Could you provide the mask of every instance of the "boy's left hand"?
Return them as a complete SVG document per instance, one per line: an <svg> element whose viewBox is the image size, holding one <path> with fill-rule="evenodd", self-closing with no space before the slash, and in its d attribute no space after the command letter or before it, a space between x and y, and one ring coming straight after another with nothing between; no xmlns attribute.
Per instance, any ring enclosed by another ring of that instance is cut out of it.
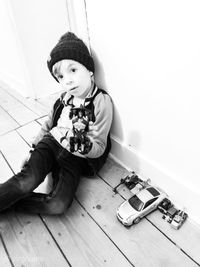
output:
<svg viewBox="0 0 200 267"><path fill-rule="evenodd" d="M85 142L84 151L80 151L78 148L78 150L73 152L71 151L70 138L75 136L74 135L74 134L72 130L69 130L67 136L67 138L62 141L62 145L64 145L66 150L67 149L70 152L74 154L79 153L83 155L89 153L90 149L91 150L93 143L93 136L97 135L96 134L96 126L91 126L91 127L88 132L88 136L87 134L85 138L86 138Z"/></svg>

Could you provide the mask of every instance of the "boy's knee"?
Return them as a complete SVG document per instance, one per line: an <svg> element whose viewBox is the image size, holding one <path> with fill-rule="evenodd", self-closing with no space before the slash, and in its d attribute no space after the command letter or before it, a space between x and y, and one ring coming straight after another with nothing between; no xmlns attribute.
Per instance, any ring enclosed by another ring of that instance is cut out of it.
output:
<svg viewBox="0 0 200 267"><path fill-rule="evenodd" d="M34 189L34 187L31 181L33 179L22 179L24 178L16 175L16 177L15 177L13 185L23 194L27 194L33 191Z"/></svg>

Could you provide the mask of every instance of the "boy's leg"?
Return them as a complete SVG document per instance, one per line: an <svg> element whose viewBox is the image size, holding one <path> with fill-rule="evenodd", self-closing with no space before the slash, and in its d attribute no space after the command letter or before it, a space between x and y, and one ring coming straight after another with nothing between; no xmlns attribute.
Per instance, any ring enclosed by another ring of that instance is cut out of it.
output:
<svg viewBox="0 0 200 267"><path fill-rule="evenodd" d="M49 142L48 138L44 138L37 146L31 155L30 159L25 165L23 169L17 174L4 183L0 185L0 211L7 208L13 204L20 199L28 195L43 181L46 176L51 170L54 159L54 152L50 149Z"/></svg>
<svg viewBox="0 0 200 267"><path fill-rule="evenodd" d="M71 204L75 195L76 190L79 183L82 170L83 164L85 164L85 160L81 158L76 157L66 151L67 156L63 162L62 166L60 166L58 177L56 177L57 182L54 188L51 193L47 195L48 194L33 193L29 196L21 200L16 204L19 210L28 212L32 213L51 214L61 214L65 212L65 211ZM52 178L55 179L55 177Z"/></svg>

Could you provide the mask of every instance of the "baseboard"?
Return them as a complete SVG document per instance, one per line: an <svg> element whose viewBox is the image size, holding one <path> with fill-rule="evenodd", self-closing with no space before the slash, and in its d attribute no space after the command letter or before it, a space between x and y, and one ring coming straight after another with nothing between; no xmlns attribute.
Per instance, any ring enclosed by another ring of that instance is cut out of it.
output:
<svg viewBox="0 0 200 267"><path fill-rule="evenodd" d="M147 159L142 155L136 151L131 147L129 147L114 136L111 136L112 142L112 149L110 155L114 160L127 169L131 171L135 171L142 179L146 179L150 178L153 185L156 185L163 189L169 196L169 197L176 206L181 208L185 207L191 221L192 221L200 226L200 211L199 207L200 199L200 194L196 191L191 188L187 185L181 183L174 177L161 168L160 168L153 162Z"/></svg>
<svg viewBox="0 0 200 267"><path fill-rule="evenodd" d="M8 87L9 87L19 92L22 96L27 97L28 97L28 93L26 84L18 80L18 79L11 75L6 73L0 72L0 80L6 83Z"/></svg>

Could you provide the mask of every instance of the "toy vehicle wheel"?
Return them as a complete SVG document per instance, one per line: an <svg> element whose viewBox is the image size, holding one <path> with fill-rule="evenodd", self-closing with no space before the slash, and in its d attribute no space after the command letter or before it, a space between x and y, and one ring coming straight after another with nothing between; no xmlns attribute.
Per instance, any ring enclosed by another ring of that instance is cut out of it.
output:
<svg viewBox="0 0 200 267"><path fill-rule="evenodd" d="M135 224L139 223L141 219L139 216L138 218L137 218L132 222Z"/></svg>
<svg viewBox="0 0 200 267"><path fill-rule="evenodd" d="M125 228L129 229L131 226L132 225L124 225Z"/></svg>

